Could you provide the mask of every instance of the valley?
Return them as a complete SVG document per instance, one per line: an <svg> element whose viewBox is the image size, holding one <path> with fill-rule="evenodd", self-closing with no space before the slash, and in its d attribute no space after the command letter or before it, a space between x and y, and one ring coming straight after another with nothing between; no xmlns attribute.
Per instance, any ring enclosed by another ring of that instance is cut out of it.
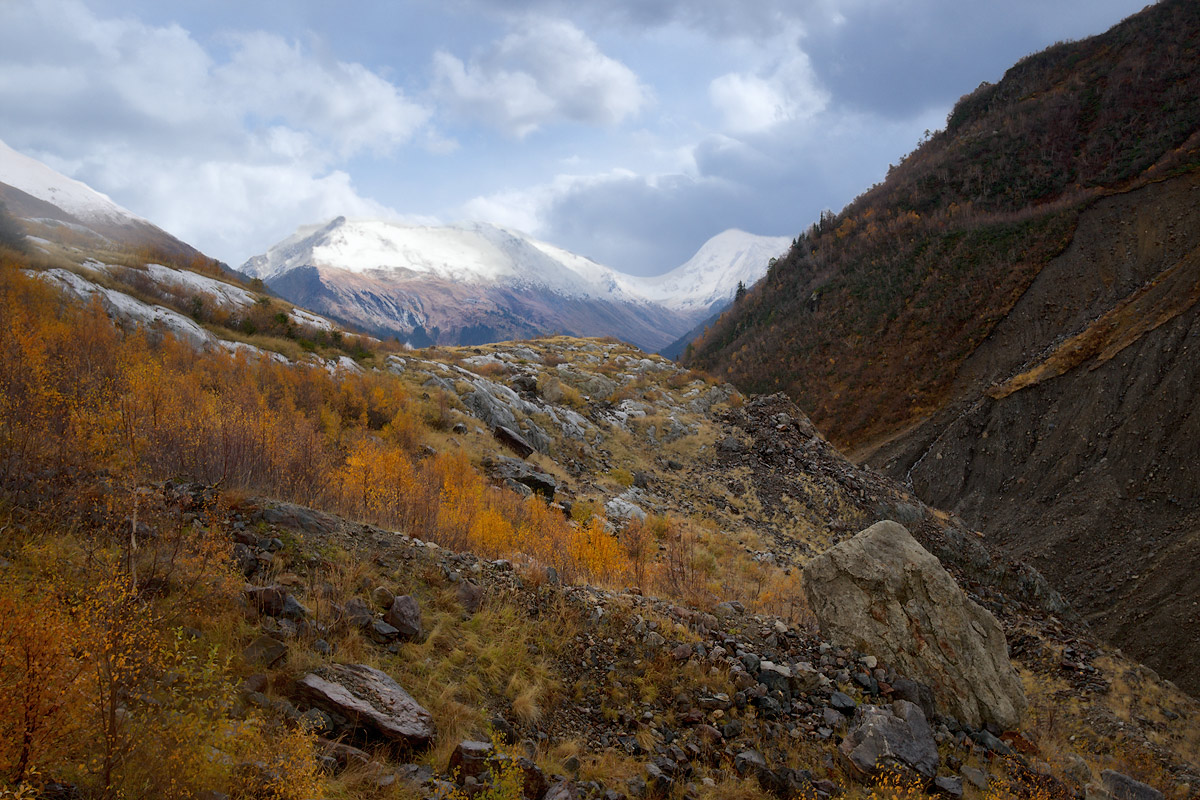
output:
<svg viewBox="0 0 1200 800"><path fill-rule="evenodd" d="M637 276L492 221L414 224L308 203L312 222L233 269L50 166L0 142L0 798L223 800L918 800L1194 800L1200 796L1200 449L1200 5L1162 0L1098 36L1052 45L967 94L882 181L792 239L725 228L675 268ZM512 218L593 185L562 176L534 197L477 195L469 205ZM726 134L683 159L696 186L714 159L760 156ZM280 117L262 139L275 157L299 158L317 139L288 133ZM771 100L767 78L729 74L708 85L713 102L732 85ZM428 112L423 158L445 158L462 143L439 139ZM510 132L512 150L539 139L536 125ZM324 190L347 177L320 161ZM767 148L767 127L733 131ZM341 79L374 75L362 65L340 65ZM351 192L348 209L386 211ZM592 184L628 182L624 168ZM458 61L462 82L481 68Z"/></svg>

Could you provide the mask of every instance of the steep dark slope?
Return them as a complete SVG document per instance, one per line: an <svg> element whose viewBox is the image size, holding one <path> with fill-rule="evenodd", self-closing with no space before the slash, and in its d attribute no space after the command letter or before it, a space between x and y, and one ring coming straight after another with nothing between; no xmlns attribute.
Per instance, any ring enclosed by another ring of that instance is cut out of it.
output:
<svg viewBox="0 0 1200 800"><path fill-rule="evenodd" d="M958 512L1008 553L1036 565L1102 633L1194 692L1200 691L1200 577L1199 420L1194 406L1200 366L1200 3L1169 2L1151 7L1098 38L1052 48L1013 67L998 86L984 85L959 103L941 132L893 170L887 181L808 231L768 278L697 343L695 362L752 389L785 388L838 443L910 484L923 500Z"/></svg>
<svg viewBox="0 0 1200 800"><path fill-rule="evenodd" d="M988 390L964 394L938 414L879 449L870 459L897 477L907 477L926 502L953 509L991 534L1006 552L1038 567L1103 634L1194 692L1200 692L1200 643L1193 634L1200 622L1200 475L1200 412L1195 401L1200 374L1200 176L1192 175L1104 200L1082 215L1074 243L1045 269L962 370Z"/></svg>
<svg viewBox="0 0 1200 800"><path fill-rule="evenodd" d="M953 392L963 362L987 337L1045 265L1071 242L1079 213L1104 194L1195 167L1200 156L1200 4L1177 0L1154 5L1102 35L1082 42L1058 45L1015 65L998 85L984 84L957 104L946 127L891 171L886 181L861 196L838 215L828 214L802 236L764 280L697 342L691 363L728 377L747 390L789 392L835 442L853 446L894 432L938 409Z"/></svg>

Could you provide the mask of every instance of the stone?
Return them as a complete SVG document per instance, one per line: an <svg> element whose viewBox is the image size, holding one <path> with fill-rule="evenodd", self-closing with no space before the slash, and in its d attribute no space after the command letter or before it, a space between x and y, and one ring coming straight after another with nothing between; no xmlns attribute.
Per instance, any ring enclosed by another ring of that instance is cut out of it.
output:
<svg viewBox="0 0 1200 800"><path fill-rule="evenodd" d="M951 715L975 728L991 723L1006 731L1018 727L1027 705L1023 689L1008 656L1005 637L994 616L966 596L936 557L929 553L898 523L886 521L875 524L810 561L804 568L804 589L825 638L837 645L874 654L903 674L932 686L940 713Z"/></svg>
<svg viewBox="0 0 1200 800"><path fill-rule="evenodd" d="M376 608L382 611L386 611L392 606L395 596L389 589L383 586L378 586L372 592L372 600Z"/></svg>
<svg viewBox="0 0 1200 800"><path fill-rule="evenodd" d="M365 629L370 638L381 644L387 644L399 638L400 633L398 629L383 620L371 619Z"/></svg>
<svg viewBox="0 0 1200 800"><path fill-rule="evenodd" d="M713 612L719 619L727 620L733 617L737 613L733 604L727 601L716 604Z"/></svg>
<svg viewBox="0 0 1200 800"><path fill-rule="evenodd" d="M806 798L815 796L811 773L806 771L784 767L773 769L763 769L758 771L757 776L760 787L767 793L784 800L792 800L792 798Z"/></svg>
<svg viewBox="0 0 1200 800"><path fill-rule="evenodd" d="M1116 771L1107 769L1101 772L1101 782L1104 788L1114 800L1163 800L1164 796L1162 792L1148 785Z"/></svg>
<svg viewBox="0 0 1200 800"><path fill-rule="evenodd" d="M932 690L929 686L900 676L892 685L893 691L893 698L906 700L920 706L928 719L933 717L937 710Z"/></svg>
<svg viewBox="0 0 1200 800"><path fill-rule="evenodd" d="M829 701L830 707L846 715L853 714L857 706L857 702L852 698L839 690L832 693Z"/></svg>
<svg viewBox="0 0 1200 800"><path fill-rule="evenodd" d="M508 406L487 392L480 389L476 389L462 397L462 402L468 412L483 422L491 429L497 429L503 427L510 430L516 426L516 417Z"/></svg>
<svg viewBox="0 0 1200 800"><path fill-rule="evenodd" d="M343 770L352 766L365 767L371 762L370 756L362 750L344 743L318 737L316 745L318 752L333 759L338 770Z"/></svg>
<svg viewBox="0 0 1200 800"><path fill-rule="evenodd" d="M330 664L307 674L297 682L297 695L303 700L335 717L342 717L365 732L388 742L414 749L423 749L431 743L436 733L432 715L412 698L394 679L377 669L362 664Z"/></svg>
<svg viewBox="0 0 1200 800"><path fill-rule="evenodd" d="M289 596L282 586L274 585L269 586L246 586L245 595L252 608L267 616L278 617L283 615L286 601Z"/></svg>
<svg viewBox="0 0 1200 800"><path fill-rule="evenodd" d="M482 603L484 595L483 589L475 583L468 581L463 581L458 584L456 594L460 603L468 614L473 614L478 611Z"/></svg>
<svg viewBox="0 0 1200 800"><path fill-rule="evenodd" d="M356 597L350 599L345 605L342 615L342 618L349 626L362 628L370 625L374 617L371 610L364 601Z"/></svg>
<svg viewBox="0 0 1200 800"><path fill-rule="evenodd" d="M867 781L875 780L886 772L895 770L915 772L926 783L931 782L936 775L940 760L936 742L920 707L901 699L889 707L866 705L858 707L845 738L839 746L839 753L857 775Z"/></svg>
<svg viewBox="0 0 1200 800"><path fill-rule="evenodd" d="M792 666L790 684L793 694L809 694L817 690L821 684L821 673L810 664L805 661Z"/></svg>
<svg viewBox="0 0 1200 800"><path fill-rule="evenodd" d="M326 534L338 528L338 522L336 518L329 514L289 503L279 503L275 507L261 510L261 519L269 524L275 525L312 534Z"/></svg>
<svg viewBox="0 0 1200 800"><path fill-rule="evenodd" d="M523 459L529 457L536 449L523 437L511 428L504 426L496 426L493 431L493 435L496 440Z"/></svg>
<svg viewBox="0 0 1200 800"><path fill-rule="evenodd" d="M284 659L287 653L287 646L281 642L263 633L254 639L243 651L243 657L247 663L256 666L268 668L272 667Z"/></svg>
<svg viewBox="0 0 1200 800"><path fill-rule="evenodd" d="M491 743L478 741L466 740L459 743L455 748L450 757L446 772L461 785L467 777L476 778L486 773L490 772L489 761L495 751Z"/></svg>
<svg viewBox="0 0 1200 800"><path fill-rule="evenodd" d="M974 767L965 766L961 770L961 775L969 782L981 792L986 791L989 785L989 779L986 773Z"/></svg>
<svg viewBox="0 0 1200 800"><path fill-rule="evenodd" d="M940 776L935 778L933 786L933 792L938 795L953 798L957 800L963 797L963 786L961 778L946 776Z"/></svg>
<svg viewBox="0 0 1200 800"><path fill-rule="evenodd" d="M523 485L533 492L542 496L548 501L552 501L557 491L557 481L550 475L529 464L517 459L501 456L494 460L492 470L498 477Z"/></svg>
<svg viewBox="0 0 1200 800"><path fill-rule="evenodd" d="M542 800L579 800L580 795L574 782L567 780L561 780L549 787L543 796Z"/></svg>
<svg viewBox="0 0 1200 800"><path fill-rule="evenodd" d="M786 696L790 690L792 675L791 671L788 667L775 664L769 661L763 660L760 664L758 679L760 683L766 686L768 691L779 691Z"/></svg>
<svg viewBox="0 0 1200 800"><path fill-rule="evenodd" d="M409 595L395 596L384 617L384 621L396 629L399 637L408 640L420 639L422 632L422 620L420 607L416 600Z"/></svg>
<svg viewBox="0 0 1200 800"><path fill-rule="evenodd" d="M299 621L304 619L309 616L311 612L294 597L290 594L285 594L282 612L281 616L288 620L295 621Z"/></svg>
<svg viewBox="0 0 1200 800"><path fill-rule="evenodd" d="M631 500L628 492L611 499L605 503L605 512L608 519L621 522L628 522L635 519L643 522L648 518L645 510Z"/></svg>
<svg viewBox="0 0 1200 800"><path fill-rule="evenodd" d="M734 760L734 769L739 777L745 777L749 775L756 774L761 769L766 769L766 764L764 756L760 752L753 750L746 750L739 753Z"/></svg>

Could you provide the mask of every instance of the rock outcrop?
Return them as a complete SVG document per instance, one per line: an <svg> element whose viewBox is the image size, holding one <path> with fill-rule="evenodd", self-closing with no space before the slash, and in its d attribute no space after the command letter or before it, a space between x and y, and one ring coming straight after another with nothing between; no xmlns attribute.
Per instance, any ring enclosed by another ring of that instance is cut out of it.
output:
<svg viewBox="0 0 1200 800"><path fill-rule="evenodd" d="M1004 635L994 616L967 597L935 556L929 553L898 523L884 520L812 560L804 569L805 593L825 636L835 643L877 655L911 677L933 687L938 709L976 728L989 723L1008 730L1018 726L1026 706L1023 688L1009 659Z"/></svg>
<svg viewBox="0 0 1200 800"><path fill-rule="evenodd" d="M392 743L415 749L428 746L436 734L432 715L412 698L396 681L380 670L361 664L328 664L304 676L296 685L299 697L327 713L336 720Z"/></svg>

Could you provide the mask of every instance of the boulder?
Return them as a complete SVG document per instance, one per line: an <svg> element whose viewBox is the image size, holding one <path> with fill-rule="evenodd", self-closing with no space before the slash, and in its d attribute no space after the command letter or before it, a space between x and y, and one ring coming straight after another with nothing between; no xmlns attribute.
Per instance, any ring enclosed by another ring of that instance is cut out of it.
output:
<svg viewBox="0 0 1200 800"><path fill-rule="evenodd" d="M605 505L605 513L608 519L617 522L626 522L636 519L644 522L647 518L647 512L634 501L639 497L638 490L632 489L607 501Z"/></svg>
<svg viewBox="0 0 1200 800"><path fill-rule="evenodd" d="M394 680L384 672L362 664L332 664L323 666L301 678L297 685L297 693L301 699L337 718L341 717L366 733L392 743L415 749L427 747L436 735L432 715L421 706Z"/></svg>
<svg viewBox="0 0 1200 800"><path fill-rule="evenodd" d="M1017 728L1027 705L1021 683L1009 659L1005 637L994 616L966 596L936 557L921 547L903 526L887 520L876 524L810 561L804 568L804 589L825 637L837 645L876 655L900 672L933 687L938 709L975 728L991 723L1005 730Z"/></svg>
<svg viewBox="0 0 1200 800"><path fill-rule="evenodd" d="M839 746L840 753L856 774L867 780L874 780L892 771L915 772L926 785L935 778L940 761L936 741L922 711L914 704L901 700L888 707L861 705L857 710L846 736Z"/></svg>
<svg viewBox="0 0 1200 800"><path fill-rule="evenodd" d="M395 596L390 606L384 616L384 621L397 630L399 636L407 640L420 639L422 630L422 620L420 608L416 600L409 595Z"/></svg>

